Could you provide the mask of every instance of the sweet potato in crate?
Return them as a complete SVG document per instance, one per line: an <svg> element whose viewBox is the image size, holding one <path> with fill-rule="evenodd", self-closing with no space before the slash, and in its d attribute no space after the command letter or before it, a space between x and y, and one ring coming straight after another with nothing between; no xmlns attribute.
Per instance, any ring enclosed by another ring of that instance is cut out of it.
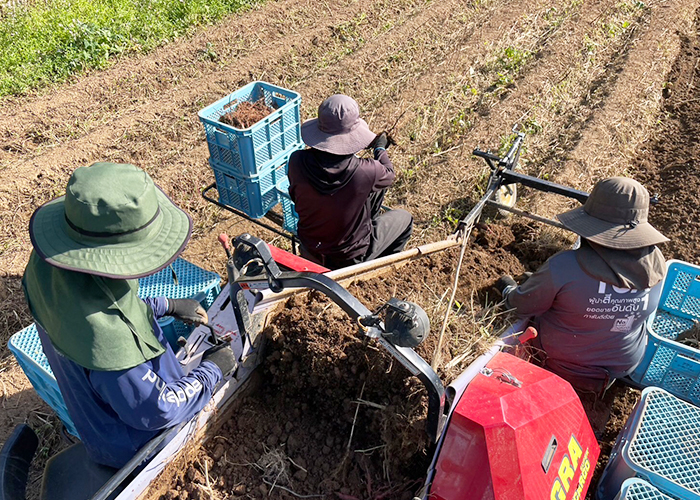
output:
<svg viewBox="0 0 700 500"><path fill-rule="evenodd" d="M300 110L301 97L298 93L258 80L247 85L201 110L198 115L204 126L211 160L231 171L234 175L248 177L259 174L268 167L270 162L301 145ZM222 116L235 110L241 102L256 102L261 99L273 110L268 116L246 129L239 129L219 121Z"/></svg>

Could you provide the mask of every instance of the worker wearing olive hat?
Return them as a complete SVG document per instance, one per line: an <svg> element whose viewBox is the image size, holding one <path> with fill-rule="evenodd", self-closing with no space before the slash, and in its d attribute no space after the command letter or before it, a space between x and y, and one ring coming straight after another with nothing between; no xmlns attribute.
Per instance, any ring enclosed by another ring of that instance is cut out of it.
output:
<svg viewBox="0 0 700 500"><path fill-rule="evenodd" d="M580 248L559 253L552 257L519 287L511 276L500 277L496 286L502 293L507 307L514 309L519 316L532 317L539 334L534 343L539 349L545 365L580 389L600 392L615 379L629 374L641 362L646 344L646 320L658 305L665 273L665 260L657 245L669 240L648 223L649 193L639 182L628 178L616 177L600 181L595 185L584 206L558 215L559 222L582 238Z"/></svg>
<svg viewBox="0 0 700 500"><path fill-rule="evenodd" d="M297 232L302 245L302 255L333 270L399 252L404 248L411 234L413 219L407 211L398 209L381 212L385 191L395 180L394 168L386 150L390 144L386 134L375 135L360 116L358 104L350 97L338 94L328 98L319 106L317 118L306 121L301 128L302 138L309 148L292 154L288 164L289 191L299 217ZM356 153L371 147L375 158L357 158Z"/></svg>
<svg viewBox="0 0 700 500"><path fill-rule="evenodd" d="M23 279L24 291L46 355L65 401L67 409L89 457L98 464L120 468L147 442L163 429L188 420L206 405L216 387L235 365L234 355L227 344L205 352L202 363L185 376L156 319L167 314L189 322L207 322L207 314L195 300L156 298L142 300L137 296L138 278L152 274L170 265L183 250L191 234L192 220L164 194L144 171L128 164L96 163L89 167L77 168L69 179L65 195L40 207L31 217L29 230L33 248Z"/></svg>

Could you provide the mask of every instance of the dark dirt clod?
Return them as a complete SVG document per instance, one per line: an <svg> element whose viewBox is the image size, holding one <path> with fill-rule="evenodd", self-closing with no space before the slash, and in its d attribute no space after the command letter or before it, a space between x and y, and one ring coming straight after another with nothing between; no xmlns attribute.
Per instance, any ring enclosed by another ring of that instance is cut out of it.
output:
<svg viewBox="0 0 700 500"><path fill-rule="evenodd" d="M236 106L235 110L222 115L219 119L220 122L227 124L239 129L246 129L251 127L274 111L272 107L267 106L263 98L254 102L246 101L241 102Z"/></svg>
<svg viewBox="0 0 700 500"><path fill-rule="evenodd" d="M214 460L208 474L222 485L213 487L224 496L242 483L251 498L289 498L283 487L302 495L320 494L325 498L410 498L422 485L430 460L425 431L427 408L427 394L421 383L377 344L363 336L343 311L319 292L293 296L277 314L265 332L268 337L267 356L262 368L264 381L260 390L244 401L237 412L202 450L201 454ZM433 323L432 334L416 351L425 359L431 360L444 307L430 308L446 300L440 298L451 287L458 250L450 250L410 263L393 273L351 285L348 290L371 310L375 310L393 296L418 303L427 309ZM482 289L484 296L497 276L504 271L515 275L523 270L516 260L504 253L503 246L514 238L507 225L482 226L483 235L477 237L466 252L457 300L462 304L470 304L469 290ZM450 345L443 354L446 361L467 350L474 358L483 352L478 338L482 335L470 312L453 314ZM197 483L197 468L189 466L185 477ZM482 308L475 299L476 313Z"/></svg>

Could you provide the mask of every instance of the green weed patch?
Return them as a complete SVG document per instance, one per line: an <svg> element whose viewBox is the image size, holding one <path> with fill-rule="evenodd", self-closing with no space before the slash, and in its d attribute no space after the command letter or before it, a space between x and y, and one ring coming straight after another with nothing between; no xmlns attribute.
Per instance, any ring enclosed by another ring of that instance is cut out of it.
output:
<svg viewBox="0 0 700 500"><path fill-rule="evenodd" d="M117 54L146 52L186 34L194 27L213 23L225 16L246 9L265 0L41 0L0 13L0 97L23 93L51 83L60 82L87 69L106 68Z"/></svg>

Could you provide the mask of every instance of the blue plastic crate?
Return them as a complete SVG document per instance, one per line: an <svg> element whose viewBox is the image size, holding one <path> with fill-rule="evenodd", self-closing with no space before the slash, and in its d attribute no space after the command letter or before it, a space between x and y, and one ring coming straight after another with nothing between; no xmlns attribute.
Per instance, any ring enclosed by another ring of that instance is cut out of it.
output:
<svg viewBox="0 0 700 500"><path fill-rule="evenodd" d="M226 167L239 176L249 176L256 175L263 171L267 163L290 151L302 142L301 135L300 108L301 98L298 93L257 80L201 110L198 115L204 126L211 159ZM247 129L238 129L218 121L221 116L233 110L243 101L253 102L263 98L265 104L277 109L268 116Z"/></svg>
<svg viewBox="0 0 700 500"><path fill-rule="evenodd" d="M139 280L139 296L143 298L162 296L169 298L196 298L206 310L211 306L220 292L220 278L218 274L204 270L178 257L172 264L172 271L169 267L155 274ZM69 415L64 400L42 347L35 325L33 324L11 336L8 346L27 377L39 395L57 414L71 434L79 436ZM177 340L180 336L187 337L194 328L170 317L160 318L159 323L167 340L174 349L178 349ZM177 276L177 284L173 276L173 270Z"/></svg>
<svg viewBox="0 0 700 500"><path fill-rule="evenodd" d="M289 195L289 182L287 178L282 182L277 187L281 201L283 213L283 228L287 231L295 235L297 234L298 219L298 215L295 209L295 206Z"/></svg>
<svg viewBox="0 0 700 500"><path fill-rule="evenodd" d="M270 163L260 174L246 177L238 175L224 165L210 159L210 166L214 172L219 196L219 201L243 212L253 218L260 218L279 202L279 195L276 186L287 179L287 163L291 153L303 147L303 144L296 144L292 149L279 158Z"/></svg>
<svg viewBox="0 0 700 500"><path fill-rule="evenodd" d="M648 482L637 478L632 478L624 481L620 492L615 500L675 500L664 494Z"/></svg>
<svg viewBox="0 0 700 500"><path fill-rule="evenodd" d="M185 298L196 298L206 310L211 306L221 290L220 285L221 277L216 273L207 271L179 257L172 263L172 270L168 267L153 275L139 279L138 295L143 298L161 296L174 299ZM187 338L194 327L169 317L164 317L158 321L166 338L173 349L178 350L177 340L180 336ZM177 278L177 284L173 276L173 270Z"/></svg>
<svg viewBox="0 0 700 500"><path fill-rule="evenodd" d="M674 341L681 332L691 327L694 321L700 319L700 267L679 261L672 260L667 263L668 270L658 309L647 320L648 340L644 358L640 364L630 376L633 381L642 386L657 386L665 389L673 394L696 404L700 405L700 351L694 348Z"/></svg>
<svg viewBox="0 0 700 500"><path fill-rule="evenodd" d="M628 420L611 453L609 462L601 477L597 491L597 500L613 500L620 490L623 481L631 477L638 477L650 483L664 494L683 500L700 500L700 408L688 403L657 387L650 387L643 390L641 398Z"/></svg>
<svg viewBox="0 0 700 500"><path fill-rule="evenodd" d="M54 410L70 433L79 438L78 432L68 414L64 400L50 366L43 350L36 326L33 324L12 335L8 343L8 347L15 357L18 363L40 397Z"/></svg>

